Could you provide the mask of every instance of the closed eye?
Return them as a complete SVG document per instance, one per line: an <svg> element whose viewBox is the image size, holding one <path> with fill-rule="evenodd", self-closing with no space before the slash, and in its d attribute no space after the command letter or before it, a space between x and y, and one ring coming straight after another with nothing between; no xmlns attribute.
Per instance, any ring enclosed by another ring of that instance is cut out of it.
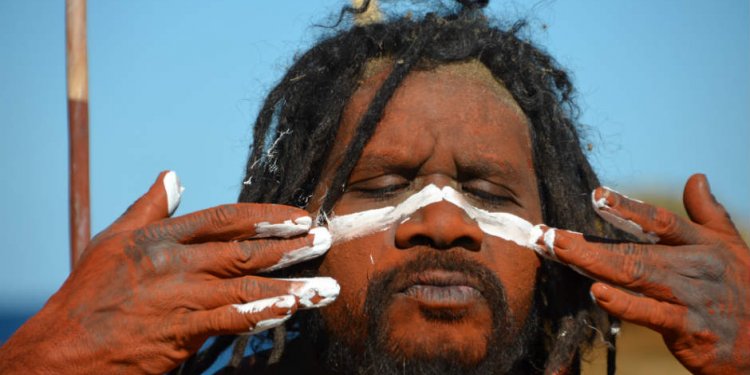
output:
<svg viewBox="0 0 750 375"><path fill-rule="evenodd" d="M486 205L492 207L500 207L509 205L522 206L513 193L513 192L508 189L484 180L473 180L466 183L462 184L462 191L483 205Z"/></svg>
<svg viewBox="0 0 750 375"><path fill-rule="evenodd" d="M379 200L383 199L387 199L399 194L410 187L411 182L402 176L394 175L386 175L352 183L347 186L346 192L354 193L360 197Z"/></svg>

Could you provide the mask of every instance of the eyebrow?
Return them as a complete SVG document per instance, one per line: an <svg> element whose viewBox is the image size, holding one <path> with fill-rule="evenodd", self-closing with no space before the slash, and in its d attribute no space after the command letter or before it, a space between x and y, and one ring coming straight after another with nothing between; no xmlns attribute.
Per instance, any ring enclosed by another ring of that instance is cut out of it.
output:
<svg viewBox="0 0 750 375"><path fill-rule="evenodd" d="M488 158L480 161L476 160L469 161L459 165L459 175L466 175L476 177L481 177L496 176L506 180L515 180L519 178L521 174L518 168L507 161L501 160L495 160Z"/></svg>
<svg viewBox="0 0 750 375"><path fill-rule="evenodd" d="M458 179L462 176L471 177L496 177L506 180L515 180L521 178L521 173L519 169L506 160L499 160L491 157L487 157L479 160L457 160L458 166ZM379 172L383 171L406 172L412 171L420 166L423 161L408 160L408 157L382 154L369 154L362 156L355 167L355 170L359 172Z"/></svg>
<svg viewBox="0 0 750 375"><path fill-rule="evenodd" d="M401 155L395 156L380 154L370 154L361 156L354 169L358 171L380 171L384 170L395 171L408 171L418 167L422 161L415 162L414 160L408 160L409 158Z"/></svg>

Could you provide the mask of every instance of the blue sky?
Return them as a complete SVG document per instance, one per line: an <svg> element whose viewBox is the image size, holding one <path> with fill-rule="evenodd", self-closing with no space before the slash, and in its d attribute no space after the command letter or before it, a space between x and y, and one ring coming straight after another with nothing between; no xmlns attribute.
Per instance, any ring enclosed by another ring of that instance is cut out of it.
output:
<svg viewBox="0 0 750 375"><path fill-rule="evenodd" d="M342 1L251 1L103 0L89 2L89 40L93 231L101 231L150 185L161 169L175 169L187 188L179 214L234 201L240 188L252 122L265 92L278 80L296 52L311 44L321 31L311 25L323 22L342 5ZM589 138L594 147L592 160L605 183L625 192L660 190L679 196L685 179L693 172L707 173L717 196L735 216L747 224L750 204L750 7L747 1L664 1L492 2L489 12L502 18L528 17L531 35L571 71L578 86L583 122L590 127ZM0 266L0 309L36 309L61 285L68 272L67 183L67 135L65 92L64 11L62 0L0 1L0 171L0 234L3 244Z"/></svg>

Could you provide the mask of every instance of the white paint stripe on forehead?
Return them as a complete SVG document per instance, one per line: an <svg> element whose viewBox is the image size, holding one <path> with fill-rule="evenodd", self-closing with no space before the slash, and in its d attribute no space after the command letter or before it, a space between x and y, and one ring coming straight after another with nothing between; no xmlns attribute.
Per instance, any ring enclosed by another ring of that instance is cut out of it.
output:
<svg viewBox="0 0 750 375"><path fill-rule="evenodd" d="M510 213L500 212L491 212L475 207L468 202L461 193L450 187L445 187L441 189L434 185L430 184L398 205L369 210L351 214L336 216L327 220L327 225L333 239L333 243L343 242L385 230L395 223L402 223L408 220L413 213L426 206L442 201L446 201L464 210L469 217L477 222L480 229L486 234L504 239L534 250L544 256L549 257L545 249L536 244L538 239L545 234L540 225L534 225L522 218Z"/></svg>

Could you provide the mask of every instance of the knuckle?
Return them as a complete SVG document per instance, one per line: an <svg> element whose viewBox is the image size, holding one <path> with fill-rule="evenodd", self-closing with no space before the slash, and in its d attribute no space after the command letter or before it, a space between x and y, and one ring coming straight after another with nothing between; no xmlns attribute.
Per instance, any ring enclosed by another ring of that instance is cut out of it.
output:
<svg viewBox="0 0 750 375"><path fill-rule="evenodd" d="M638 245L629 243L625 247L623 258L621 278L620 281L624 287L635 288L641 287L649 281L648 273L648 269L645 262L643 261L649 252Z"/></svg>
<svg viewBox="0 0 750 375"><path fill-rule="evenodd" d="M208 316L207 320L206 325L208 332L221 332L226 324L227 318L227 314L222 310Z"/></svg>
<svg viewBox="0 0 750 375"><path fill-rule="evenodd" d="M666 315L662 309L658 308L658 304L657 306L649 307L647 322L653 326L658 327L663 327L666 325L667 319Z"/></svg>
<svg viewBox="0 0 750 375"><path fill-rule="evenodd" d="M259 246L255 243L250 241L241 241L236 243L236 246L233 246L234 250L233 251L235 255L238 260L242 265L246 265L252 262L255 258L257 250Z"/></svg>
<svg viewBox="0 0 750 375"><path fill-rule="evenodd" d="M657 232L662 233L675 233L679 232L680 228L680 222L677 216L673 213L664 209L658 208L655 210L654 221L656 226L655 228Z"/></svg>
<svg viewBox="0 0 750 375"><path fill-rule="evenodd" d="M208 219L209 219L211 225L215 227L223 227L228 225L232 223L236 217L238 213L238 211L235 205L230 205L228 204L219 206L214 209L209 211Z"/></svg>
<svg viewBox="0 0 750 375"><path fill-rule="evenodd" d="M698 268L703 279L711 281L719 281L723 280L727 269L727 265L722 256L714 253L708 254L702 253L698 259Z"/></svg>
<svg viewBox="0 0 750 375"><path fill-rule="evenodd" d="M257 283L252 279L246 277L241 280L240 285L239 297L243 300L248 301L254 298L257 293L258 289Z"/></svg>

